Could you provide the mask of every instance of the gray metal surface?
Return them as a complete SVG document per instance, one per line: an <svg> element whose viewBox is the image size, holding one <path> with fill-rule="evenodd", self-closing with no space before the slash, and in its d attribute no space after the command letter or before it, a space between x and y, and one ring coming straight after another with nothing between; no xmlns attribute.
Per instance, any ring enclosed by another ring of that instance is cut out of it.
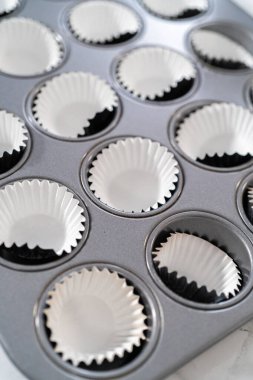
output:
<svg viewBox="0 0 253 380"><path fill-rule="evenodd" d="M0 264L0 336L2 344L15 364L30 380L64 380L81 378L57 364L46 352L38 339L35 323L38 302L43 292L53 279L74 266L91 263L109 263L123 268L140 278L152 292L159 306L156 311L160 327L159 340L150 356L136 368L123 375L126 380L148 380L161 379L242 324L253 316L253 296L250 285L244 295L227 307L215 310L198 309L180 302L175 297L171 297L154 280L149 271L146 259L146 242L154 228L163 220L177 213L187 211L206 212L219 215L233 223L252 241L253 233L244 223L238 211L236 198L238 185L253 169L248 165L242 169L226 172L203 169L181 156L169 138L168 125L175 112L190 102L208 100L229 101L248 106L245 90L252 73L248 71L237 73L208 68L196 58L189 44L189 33L192 28L214 22L240 23L243 28L247 27L253 31L252 19L227 0L210 0L210 10L200 17L178 21L162 20L146 12L136 0L121 0L131 6L142 16L143 29L138 37L123 44L104 48L85 45L75 40L64 25L65 9L76 2L71 1L25 0L22 8L13 14L41 20L62 36L67 45L67 56L63 64L53 74L70 71L88 71L107 79L119 94L122 105L121 116L116 126L105 135L78 142L60 140L44 134L32 123L27 111L29 94L40 81L50 77L53 73L33 78L19 78L0 75L0 108L10 110L26 120L32 139L31 153L23 166L9 176L0 180L1 187L11 181L27 177L43 177L62 182L76 193L87 206L90 218L90 231L85 243L76 255L52 268L34 271L16 270ZM156 140L167 146L175 155L183 171L183 188L178 200L168 208L161 209L159 213L143 218L132 218L116 215L95 203L82 186L80 175L81 161L88 151L105 139L123 135L140 135ZM198 70L198 85L192 93L184 98L162 104L143 103L127 94L116 82L112 74L115 59L129 49L149 44L167 46L180 52L194 61ZM249 253L250 271L253 250L248 242ZM251 285L253 275L251 271L248 280Z"/></svg>

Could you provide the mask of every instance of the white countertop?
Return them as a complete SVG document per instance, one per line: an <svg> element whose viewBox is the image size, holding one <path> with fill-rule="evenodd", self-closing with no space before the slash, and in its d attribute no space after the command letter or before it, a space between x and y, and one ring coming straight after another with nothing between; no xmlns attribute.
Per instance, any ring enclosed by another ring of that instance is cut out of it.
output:
<svg viewBox="0 0 253 380"><path fill-rule="evenodd" d="M238 330L231 334L220 342L190 362L166 380L253 380L253 321L251 321ZM11 363L2 349L0 347L0 380L27 380Z"/></svg>

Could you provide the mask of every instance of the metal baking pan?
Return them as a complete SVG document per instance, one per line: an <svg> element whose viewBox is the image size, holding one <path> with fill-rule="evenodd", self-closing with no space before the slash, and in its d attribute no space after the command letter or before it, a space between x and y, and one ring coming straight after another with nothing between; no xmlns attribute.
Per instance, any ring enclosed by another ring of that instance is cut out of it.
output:
<svg viewBox="0 0 253 380"><path fill-rule="evenodd" d="M202 62L191 47L189 36L193 29L209 25L238 39L252 50L252 19L229 1L209 0L209 9L201 15L181 20L168 20L150 14L139 1L121 0L140 16L142 28L134 38L119 44L103 46L89 45L76 40L68 29L65 18L75 1L24 0L18 9L2 18L28 17L46 24L57 34L63 43L64 57L60 65L52 71L31 78L0 74L0 107L21 117L26 123L30 136L30 151L21 164L0 178L1 188L17 180L28 178L46 178L64 185L72 190L86 210L86 232L75 251L59 260L38 266L20 265L0 258L0 275L1 300L0 309L0 335L3 346L14 364L30 379L43 380L47 378L53 380L103 378L143 379L147 380L162 379L241 325L253 316L253 300L252 247L253 229L245 214L243 203L243 194L246 186L253 183L252 161L235 169L227 170L207 168L188 159L177 146L174 138L177 121L197 106L216 101L232 102L250 108L249 83L252 74L251 70L229 71L214 68ZM124 366L102 371L76 367L64 361L54 351L48 339L44 324L43 313L47 293L55 279L59 280L74 268L89 267L93 265L116 270L135 285L144 302L149 319L150 333L147 342L139 354ZM170 201L164 206L143 215L124 215L101 204L90 190L85 174L93 157L112 141L124 136L141 136L160 142L174 154L180 168L179 184ZM158 275L152 263L152 250L158 235L169 230L181 228L199 233L228 247L229 251L233 252L244 276L243 288L238 295L225 302L214 304L204 304L183 299L167 288ZM44 133L32 116L31 102L39 85L53 76L69 71L81 71L93 73L108 81L118 94L120 102L120 110L110 127L101 132L76 141L52 137L49 133ZM160 102L141 101L130 94L118 83L115 72L118 60L127 52L141 46L165 46L180 53L192 61L197 71L197 77L191 90L185 95L172 101Z"/></svg>

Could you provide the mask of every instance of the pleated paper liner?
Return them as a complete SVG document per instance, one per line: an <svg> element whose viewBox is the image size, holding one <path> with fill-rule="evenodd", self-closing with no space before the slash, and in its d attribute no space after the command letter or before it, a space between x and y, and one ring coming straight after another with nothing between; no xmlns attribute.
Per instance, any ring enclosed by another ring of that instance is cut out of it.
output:
<svg viewBox="0 0 253 380"><path fill-rule="evenodd" d="M64 186L48 180L32 179L18 181L6 186L0 190L0 256L9 261L20 264L33 265L42 264L56 260L66 255L71 253L81 239L85 229L85 220L84 211L79 202L69 190Z"/></svg>
<svg viewBox="0 0 253 380"><path fill-rule="evenodd" d="M163 95L158 96L157 94L153 99L149 95L146 100L153 101L161 102L166 101L170 101L179 98L183 96L189 92L193 86L194 82L194 81L193 77L192 79L183 79L178 82L177 83L175 87L171 87L169 91L165 91L164 90ZM127 90L127 87L124 88Z"/></svg>
<svg viewBox="0 0 253 380"><path fill-rule="evenodd" d="M59 257L54 250L47 249L43 249L38 246L33 248L29 248L27 244L21 245L23 246L18 246L14 244L10 247L6 247L5 244L1 244L0 249L0 257L8 261L19 264L24 265L39 265L46 264L50 262L53 262L59 259ZM62 257L66 256L68 252L63 252L61 256Z"/></svg>
<svg viewBox="0 0 253 380"><path fill-rule="evenodd" d="M193 32L191 36L191 40L192 46L195 51L200 58L205 62L215 67L231 70L252 69L253 67L253 55L244 47L239 43L224 35L218 32L206 29L201 29Z"/></svg>
<svg viewBox="0 0 253 380"><path fill-rule="evenodd" d="M45 320L49 340L55 352L60 355L63 361L67 361L74 366L95 371L104 371L114 369L124 365L134 359L146 344L149 327L145 306L136 289L128 280L117 273L106 268L99 269L95 266L89 269L84 268L65 277L59 282L55 284L53 290L48 293L47 305L44 310Z"/></svg>
<svg viewBox="0 0 253 380"><path fill-rule="evenodd" d="M53 32L48 27L37 21L28 18L18 17L11 17L0 22L0 48L1 52L0 61L0 71L10 75L23 76L32 76L41 74L49 71L57 67L62 61L64 53L63 45L58 40Z"/></svg>
<svg viewBox="0 0 253 380"><path fill-rule="evenodd" d="M196 78L196 71L193 65L189 60L178 53L166 48L158 47L140 47L129 52L122 56L117 65L116 70L116 76L119 82L130 94L143 100L156 101L160 101L173 100L182 96L189 92L193 85Z"/></svg>
<svg viewBox="0 0 253 380"><path fill-rule="evenodd" d="M202 60L206 63L214 67L229 70L243 70L251 68L244 63L239 61L235 61L222 59L214 59L216 58L210 59L206 56L201 56Z"/></svg>
<svg viewBox="0 0 253 380"><path fill-rule="evenodd" d="M116 210L133 213L140 212L147 212L158 208L166 203L172 196L177 186L179 169L178 164L173 155L166 147L162 146L158 143L141 137L133 137L118 140L110 144L99 153L93 160L88 172L88 179L90 188L96 197L103 203Z"/></svg>
<svg viewBox="0 0 253 380"><path fill-rule="evenodd" d="M245 191L244 196L243 203L246 214L250 222L253 224L253 188L252 186L248 186Z"/></svg>
<svg viewBox="0 0 253 380"><path fill-rule="evenodd" d="M49 80L42 85L33 99L32 111L35 119L42 129L54 135L59 137L76 139L98 133L107 128L113 121L116 115L119 105L118 96L108 83L96 76L90 73L78 72L72 72L59 75Z"/></svg>
<svg viewBox="0 0 253 380"><path fill-rule="evenodd" d="M187 156L196 161L209 166L221 168L230 168L239 166L248 162L252 159L253 153L253 114L248 110L232 103L212 103L198 108L186 115L178 124L175 137L177 143L180 148Z"/></svg>
<svg viewBox="0 0 253 380"><path fill-rule="evenodd" d="M251 158L253 158L251 154L247 154L243 156L237 153L233 153L235 154L227 155L229 154L224 154L220 156L216 154L212 156L207 155L202 159L197 158L197 162L208 166L220 168L229 168L238 166L243 165L247 163L253 159Z"/></svg>
<svg viewBox="0 0 253 380"><path fill-rule="evenodd" d="M97 112L95 116L93 118L89 119L88 118L89 126L87 127L83 127L84 132L77 135L78 139L79 138L90 136L101 132L107 128L114 120L116 116L118 107L114 106L113 106L111 110L106 109L100 112Z"/></svg>
<svg viewBox="0 0 253 380"><path fill-rule="evenodd" d="M20 161L24 154L27 147L28 137L28 132L26 127L23 121L16 116L11 113L1 110L0 113L0 139L1 143L0 152L0 174L4 174L14 167Z"/></svg>
<svg viewBox="0 0 253 380"><path fill-rule="evenodd" d="M137 35L140 30L141 26L139 18L135 13L135 12L123 4L113 1L93 0L91 1L81 2L81 3L73 7L70 13L68 23L69 21L69 27L75 37L83 42L96 45L112 45L127 41Z"/></svg>
<svg viewBox="0 0 253 380"><path fill-rule="evenodd" d="M155 264L155 268L160 277L166 286L175 293L180 296L191 301L208 304L211 303L218 303L227 300L224 294L218 295L215 290L208 292L206 286L199 287L195 281L188 283L186 276L179 277L176 271L172 272L168 272L167 267L159 268L157 263Z"/></svg>
<svg viewBox="0 0 253 380"><path fill-rule="evenodd" d="M175 86L176 87L171 87L169 91L164 91L162 95L155 95L154 97L148 96L144 100L152 101L156 102L171 101L178 98L183 96L189 92L193 86L194 82L194 79L183 79L178 82ZM142 99L141 95L140 94L136 95L134 95L134 91L129 91L128 88L127 86L123 84L123 81L121 84L124 88L126 90L131 94L141 99Z"/></svg>
<svg viewBox="0 0 253 380"><path fill-rule="evenodd" d="M199 15L204 12L208 9L208 0L171 0L167 1L163 0L142 0L143 5L152 13L157 16L164 18L167 18L172 20L183 19L193 17Z"/></svg>
<svg viewBox="0 0 253 380"><path fill-rule="evenodd" d="M225 301L237 295L242 287L242 274L236 264L223 247L219 249L218 245L211 242L205 237L199 237L195 234L176 232L170 234L166 240L157 245L153 253L153 260L156 271L166 286L175 293L184 298L199 303L217 303Z"/></svg>
<svg viewBox="0 0 253 380"><path fill-rule="evenodd" d="M8 14L12 12L17 8L18 8L21 2L21 0L1 0L0 5L0 16L3 16Z"/></svg>

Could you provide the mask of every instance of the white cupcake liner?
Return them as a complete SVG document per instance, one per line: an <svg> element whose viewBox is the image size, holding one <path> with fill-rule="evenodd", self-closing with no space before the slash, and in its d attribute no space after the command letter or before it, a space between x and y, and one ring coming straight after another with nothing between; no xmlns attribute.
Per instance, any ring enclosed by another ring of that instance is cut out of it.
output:
<svg viewBox="0 0 253 380"><path fill-rule="evenodd" d="M62 47L51 30L47 27L39 22L31 19L19 17L20 18L12 18L4 20L0 23L0 48L1 52L0 61L0 71L12 75L25 76L41 74L41 73L46 72L56 67L62 59Z"/></svg>
<svg viewBox="0 0 253 380"><path fill-rule="evenodd" d="M142 3L152 12L160 16L170 18L175 18L179 17L184 14L184 12L191 10L196 10L200 12L206 11L208 7L208 1L206 0L150 0L142 0Z"/></svg>
<svg viewBox="0 0 253 380"><path fill-rule="evenodd" d="M75 36L80 40L95 44L99 43L103 44L112 42L113 40L118 39L122 36L129 34L135 35L140 29L140 21L133 11L124 5L116 2L100 0L94 0L81 3L75 6L70 13L69 20L70 28Z"/></svg>
<svg viewBox="0 0 253 380"><path fill-rule="evenodd" d="M253 206L253 187L249 186L251 187L248 187L247 192L248 190L248 202L251 203L249 204Z"/></svg>
<svg viewBox="0 0 253 380"><path fill-rule="evenodd" d="M0 245L4 244L8 249L14 245L20 247L26 244L30 250L39 247L46 250L51 249L59 256L65 253L70 253L73 247L76 247L85 229L84 225L85 219L83 212L83 208L79 206L79 202L67 188L57 183L46 180L33 179L18 181L6 186L0 192Z"/></svg>
<svg viewBox="0 0 253 380"><path fill-rule="evenodd" d="M94 118L96 114L106 110L112 112L114 108L118 107L118 98L114 90L110 87L108 83L93 74L80 72L71 72L62 74L46 82L39 91L33 103L33 110L34 116L42 128L55 135L65 137L76 138L80 135L86 134L84 128L90 127L90 120Z"/></svg>
<svg viewBox="0 0 253 380"><path fill-rule="evenodd" d="M118 140L102 150L92 162L92 166L89 170L89 178L90 188L98 199L105 204L117 210L128 212L146 212L155 209L164 204L172 195L178 181L178 175L179 171L177 162L165 146L161 146L158 142L152 142L151 140L137 137Z"/></svg>
<svg viewBox="0 0 253 380"><path fill-rule="evenodd" d="M117 67L117 77L120 83L130 92L135 96L139 97L143 100L148 99L153 100L157 97L162 97L165 92L170 92L173 88L177 87L178 83L183 80L190 80L196 78L196 70L190 61L178 53L168 49L159 47L143 47L131 51L122 58Z"/></svg>
<svg viewBox="0 0 253 380"><path fill-rule="evenodd" d="M20 0L1 0L0 5L0 15L7 14L13 11L19 6L20 2Z"/></svg>
<svg viewBox="0 0 253 380"><path fill-rule="evenodd" d="M236 153L242 156L246 156L248 154L253 155L253 114L248 110L240 106L230 103L214 103L198 109L185 118L179 126L176 135L176 142L184 153L194 160L199 159L204 159L206 155L211 156L217 155L220 157L225 154L232 155Z"/></svg>
<svg viewBox="0 0 253 380"><path fill-rule="evenodd" d="M191 37L191 41L194 48L202 57L206 57L210 60L222 60L234 62L238 62L244 64L246 67L253 68L253 55L237 42L220 33L210 30L197 30L192 33Z"/></svg>
<svg viewBox="0 0 253 380"><path fill-rule="evenodd" d="M46 325L51 330L50 341L56 343L55 352L61 354L64 361L70 360L76 367L82 362L89 366L94 361L100 366L106 360L112 363L116 357L122 358L125 354L133 351L134 346L140 346L145 337L145 331L149 327L145 324L146 316L143 310L144 308L134 291L134 287L127 284L125 279L120 277L117 272L111 272L107 269L99 269L95 267L91 269L84 268L79 272L74 272L55 285L54 289L48 293L47 307L44 311L47 317Z"/></svg>
<svg viewBox="0 0 253 380"><path fill-rule="evenodd" d="M155 256L154 261L158 263L159 268L166 267L169 273L177 272L178 277L185 277L188 283L196 282L199 287L205 286L208 292L215 291L219 297L223 293L227 299L230 295L235 296L240 289L241 281L241 274L235 262L222 250L205 240L196 236L185 233L172 233L165 243L163 243L153 253Z"/></svg>
<svg viewBox="0 0 253 380"><path fill-rule="evenodd" d="M0 149L0 160L6 153L12 155L15 151L18 153L24 148L26 147L28 138L28 134L27 130L23 121L14 115L5 111L6 110L0 110L0 142L1 140Z"/></svg>
<svg viewBox="0 0 253 380"><path fill-rule="evenodd" d="M247 216L251 223L253 223L253 187L251 186L250 185L247 189L247 195L245 209Z"/></svg>

